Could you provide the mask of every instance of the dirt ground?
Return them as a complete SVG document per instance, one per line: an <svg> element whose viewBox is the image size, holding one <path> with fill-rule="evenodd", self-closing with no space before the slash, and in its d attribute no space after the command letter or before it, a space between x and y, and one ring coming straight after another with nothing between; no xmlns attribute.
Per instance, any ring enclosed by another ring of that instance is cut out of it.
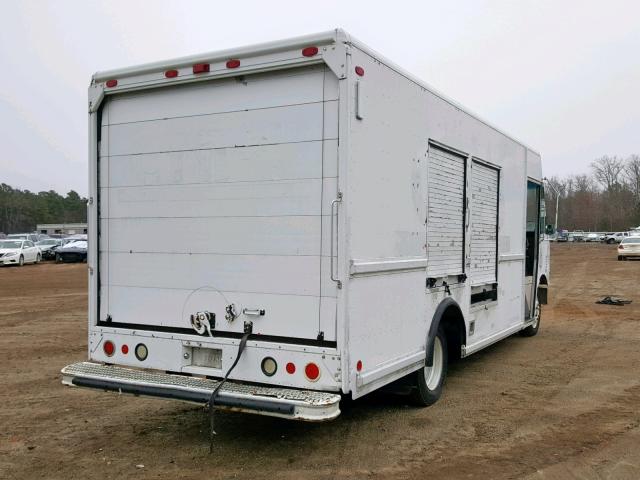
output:
<svg viewBox="0 0 640 480"><path fill-rule="evenodd" d="M640 262L617 262L614 246L595 244L553 244L550 304L544 308L540 333L531 339L514 336L452 366L442 400L426 410L408 406L403 397L382 392L356 402L335 421L324 424L309 424L235 413L219 414L214 454L208 453L207 420L202 408L183 403L124 396L61 386L59 371L63 365L86 359L86 265L44 264L0 270L0 478L34 479L107 478L350 478L409 478L452 479L519 478L640 479ZM625 307L595 305L594 301L606 295L618 295L634 301Z"/></svg>

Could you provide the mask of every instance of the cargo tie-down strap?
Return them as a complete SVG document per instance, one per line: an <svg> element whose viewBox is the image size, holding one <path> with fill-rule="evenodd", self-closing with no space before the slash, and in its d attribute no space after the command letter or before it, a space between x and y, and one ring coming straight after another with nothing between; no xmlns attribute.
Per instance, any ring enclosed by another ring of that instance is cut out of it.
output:
<svg viewBox="0 0 640 480"><path fill-rule="evenodd" d="M623 306L632 302L631 300L627 300L616 298L614 298L610 296L606 296L601 300L594 302L597 304L613 305L618 306Z"/></svg>
<svg viewBox="0 0 640 480"><path fill-rule="evenodd" d="M215 400L219 391L237 364L245 348L250 332L245 332L241 338L236 357L233 363L227 371L224 377L213 391L209 400L208 404L210 424L210 433L209 438L210 454L213 450L213 439L216 434L214 427Z"/></svg>

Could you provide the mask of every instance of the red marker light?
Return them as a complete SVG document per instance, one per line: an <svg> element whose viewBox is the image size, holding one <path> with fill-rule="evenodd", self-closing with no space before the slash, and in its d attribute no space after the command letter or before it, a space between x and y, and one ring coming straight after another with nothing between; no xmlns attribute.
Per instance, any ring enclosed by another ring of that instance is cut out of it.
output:
<svg viewBox="0 0 640 480"><path fill-rule="evenodd" d="M238 68L239 67L241 62L237 59L231 59L226 62L226 67L230 69Z"/></svg>
<svg viewBox="0 0 640 480"><path fill-rule="evenodd" d="M302 50L302 55L306 57L310 57L315 56L318 52L318 47L312 46L311 47L307 47Z"/></svg>
<svg viewBox="0 0 640 480"><path fill-rule="evenodd" d="M167 70L164 74L166 78L174 78L178 76L178 70L173 69L171 70Z"/></svg>
<svg viewBox="0 0 640 480"><path fill-rule="evenodd" d="M210 65L206 63L201 63L203 64L194 64L193 67L193 72L194 74L205 73L210 71Z"/></svg>
<svg viewBox="0 0 640 480"><path fill-rule="evenodd" d="M286 364L286 369L287 373L292 374L294 374L296 370L295 364L294 364L291 362L290 362Z"/></svg>
<svg viewBox="0 0 640 480"><path fill-rule="evenodd" d="M122 345L121 349L122 353L126 355L129 351L129 347L125 344L123 345Z"/></svg>
<svg viewBox="0 0 640 480"><path fill-rule="evenodd" d="M356 66L355 69L355 73L359 76L363 77L365 72L364 69L360 66Z"/></svg>
<svg viewBox="0 0 640 480"><path fill-rule="evenodd" d="M360 372L362 369L363 365L361 360L358 360L356 366L357 371Z"/></svg>
<svg viewBox="0 0 640 480"><path fill-rule="evenodd" d="M115 346L113 342L109 341L105 341L103 345L103 349L105 354L110 357L114 354L115 350Z"/></svg>
<svg viewBox="0 0 640 480"><path fill-rule="evenodd" d="M308 363L305 368L305 375L309 381L315 381L319 379L320 373L319 367L314 363Z"/></svg>
<svg viewBox="0 0 640 480"><path fill-rule="evenodd" d="M112 88L117 86L118 82L116 79L109 79L111 80L107 80L105 84L107 88Z"/></svg>

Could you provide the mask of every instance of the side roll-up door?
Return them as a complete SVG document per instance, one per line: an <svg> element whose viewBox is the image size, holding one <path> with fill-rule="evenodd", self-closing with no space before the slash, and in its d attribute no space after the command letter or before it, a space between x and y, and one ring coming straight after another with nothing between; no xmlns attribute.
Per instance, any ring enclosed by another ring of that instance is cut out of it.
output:
<svg viewBox="0 0 640 480"><path fill-rule="evenodd" d="M471 182L470 186L471 194L471 233L470 258L471 256L470 273L471 285L489 284L497 282L497 242L498 220L499 184L499 170L474 160L471 169Z"/></svg>
<svg viewBox="0 0 640 480"><path fill-rule="evenodd" d="M466 157L430 143L429 148L429 158L427 172L428 193L427 234L427 252L428 262L427 273L429 277L442 277L450 275L459 275L464 273L464 247L465 239L464 226L465 209L464 205L466 173Z"/></svg>

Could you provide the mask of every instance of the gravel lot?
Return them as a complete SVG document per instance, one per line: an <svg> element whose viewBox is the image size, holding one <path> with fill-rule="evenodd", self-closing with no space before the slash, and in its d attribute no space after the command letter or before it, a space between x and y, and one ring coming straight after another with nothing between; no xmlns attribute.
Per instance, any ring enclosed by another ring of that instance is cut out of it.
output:
<svg viewBox="0 0 640 480"><path fill-rule="evenodd" d="M543 478L640 478L640 261L617 262L615 246L595 244L553 244L550 304L544 308L540 333L535 338L512 337L452 366L442 401L427 410L409 407L401 396L382 392L353 403L336 421L325 424L308 424L235 413L221 413L217 418L216 452L208 454L207 417L200 407L175 402L140 398L62 387L58 370L66 364L86 359L86 265L46 264L0 269L0 426L0 478L45 478L268 478L289 479L312 478L428 478L432 479ZM618 295L634 301L625 307L597 305L593 302L606 295Z"/></svg>

